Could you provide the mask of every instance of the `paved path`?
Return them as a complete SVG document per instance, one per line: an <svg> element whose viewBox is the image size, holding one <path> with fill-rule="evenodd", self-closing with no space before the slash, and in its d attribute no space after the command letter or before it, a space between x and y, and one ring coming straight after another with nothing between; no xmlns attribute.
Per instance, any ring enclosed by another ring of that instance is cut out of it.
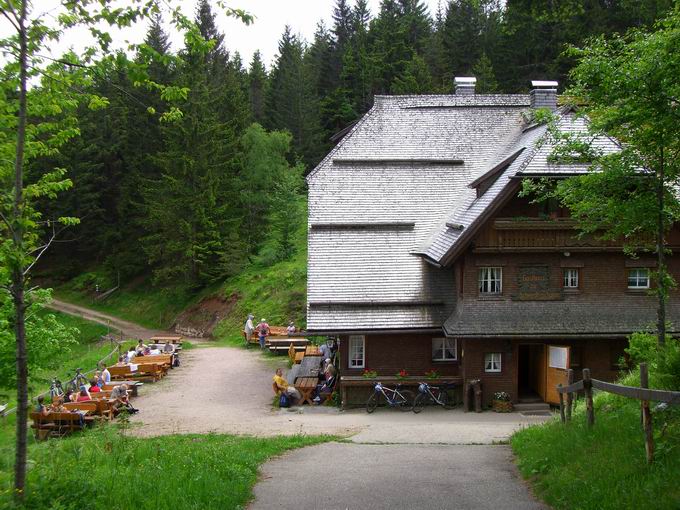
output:
<svg viewBox="0 0 680 510"><path fill-rule="evenodd" d="M54 299L46 306L52 309L71 315L81 317L87 320L109 326L114 329L120 330L125 336L136 338L147 339L161 332L157 330L152 330L107 314L81 306Z"/></svg>
<svg viewBox="0 0 680 510"><path fill-rule="evenodd" d="M340 443L329 443L293 451L265 464L262 470L261 480L254 489L255 498L249 510L288 509L360 510L383 509L539 510L547 508L534 499L517 473L508 446L398 445L364 445Z"/></svg>

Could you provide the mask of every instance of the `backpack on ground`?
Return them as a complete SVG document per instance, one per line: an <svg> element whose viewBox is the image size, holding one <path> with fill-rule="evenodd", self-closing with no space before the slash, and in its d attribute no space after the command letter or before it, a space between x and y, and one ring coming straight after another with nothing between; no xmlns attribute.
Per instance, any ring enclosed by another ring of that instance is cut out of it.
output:
<svg viewBox="0 0 680 510"><path fill-rule="evenodd" d="M279 400L279 407L282 408L286 408L290 407L290 401L289 397L285 393L281 393Z"/></svg>

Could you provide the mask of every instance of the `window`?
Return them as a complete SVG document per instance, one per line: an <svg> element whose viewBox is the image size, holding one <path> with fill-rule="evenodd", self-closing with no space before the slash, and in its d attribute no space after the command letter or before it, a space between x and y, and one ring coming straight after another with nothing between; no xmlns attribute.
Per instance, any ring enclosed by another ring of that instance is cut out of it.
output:
<svg viewBox="0 0 680 510"><path fill-rule="evenodd" d="M567 268L569 269L564 269L563 274L563 287L566 289L578 289L579 285L579 270L575 268Z"/></svg>
<svg viewBox="0 0 680 510"><path fill-rule="evenodd" d="M501 294L502 290L502 267L484 267L479 269L479 292L486 295L493 294Z"/></svg>
<svg viewBox="0 0 680 510"><path fill-rule="evenodd" d="M364 368L365 362L364 352L365 350L365 337L362 335L353 335L349 337L349 368Z"/></svg>
<svg viewBox="0 0 680 510"><path fill-rule="evenodd" d="M549 364L548 362L549 368L568 369L569 347L553 346L549 346L549 350L548 354Z"/></svg>
<svg viewBox="0 0 680 510"><path fill-rule="evenodd" d="M628 275L628 289L649 289L649 272L647 268L636 268L634 269L630 269Z"/></svg>
<svg viewBox="0 0 680 510"><path fill-rule="evenodd" d="M501 353L486 353L485 355L484 364L485 368L485 372L501 372Z"/></svg>
<svg viewBox="0 0 680 510"><path fill-rule="evenodd" d="M432 361L451 361L457 359L457 344L456 339L448 338L432 338Z"/></svg>

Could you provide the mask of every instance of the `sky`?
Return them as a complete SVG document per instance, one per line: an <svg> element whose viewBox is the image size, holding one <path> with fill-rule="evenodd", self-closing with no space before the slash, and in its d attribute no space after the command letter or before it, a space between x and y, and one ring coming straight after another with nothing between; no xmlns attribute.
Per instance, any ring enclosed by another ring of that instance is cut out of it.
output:
<svg viewBox="0 0 680 510"><path fill-rule="evenodd" d="M285 26L290 25L295 33L300 35L308 41L312 40L318 21L323 20L327 27L331 26L335 0L226 0L227 7L243 9L255 16L255 22L247 27L240 21L220 13L217 17L218 28L225 34L225 44L230 51L239 51L245 66L249 62L254 52L259 49L266 65L269 69L276 56L278 43ZM83 46L88 37L85 31L70 31L59 44L52 48L52 56L58 55L70 47L77 49ZM48 21L60 12L60 0L33 0L33 9L36 14L46 13ZM122 44L123 38L137 43L142 40L147 28L147 23L141 23L119 34L113 33L114 40ZM184 13L193 17L196 0L176 0L167 3L181 6ZM0 38L8 35L11 28L6 20L0 16ZM380 0L367 0L372 16L379 12ZM436 11L439 0L422 0L428 6L432 17ZM182 39L175 34L171 39L175 50L182 45ZM125 4L127 0L120 0L119 4ZM354 5L354 0L349 0L350 5Z"/></svg>

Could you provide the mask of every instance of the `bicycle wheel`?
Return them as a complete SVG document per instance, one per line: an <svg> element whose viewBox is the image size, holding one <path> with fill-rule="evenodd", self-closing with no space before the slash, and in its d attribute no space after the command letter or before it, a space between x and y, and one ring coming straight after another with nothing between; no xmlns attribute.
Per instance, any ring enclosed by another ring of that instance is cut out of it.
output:
<svg viewBox="0 0 680 510"><path fill-rule="evenodd" d="M401 411L407 412L412 410L413 406L414 399L414 395L412 391L408 390L401 390L399 395L395 395L395 403Z"/></svg>
<svg viewBox="0 0 680 510"><path fill-rule="evenodd" d="M376 409L379 404L381 394L374 392L369 398L366 404L366 409L367 413L371 413Z"/></svg>
<svg viewBox="0 0 680 510"><path fill-rule="evenodd" d="M427 394L420 393L415 397L412 410L416 414L421 412L426 404L429 402L430 398Z"/></svg>
<svg viewBox="0 0 680 510"><path fill-rule="evenodd" d="M455 397L453 393L446 390L442 390L439 398L443 405L444 409L450 410L455 408L457 404Z"/></svg>

